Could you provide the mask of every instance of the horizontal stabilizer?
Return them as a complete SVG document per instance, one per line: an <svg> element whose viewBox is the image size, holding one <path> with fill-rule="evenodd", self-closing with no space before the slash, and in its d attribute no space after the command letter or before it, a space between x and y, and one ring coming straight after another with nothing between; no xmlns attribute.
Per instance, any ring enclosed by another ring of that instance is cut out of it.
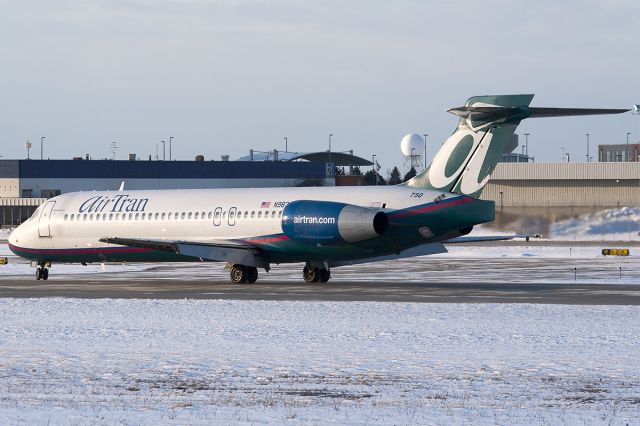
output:
<svg viewBox="0 0 640 426"><path fill-rule="evenodd" d="M466 243L490 242L495 241L505 241L517 239L526 239L528 242L530 238L539 238L539 235L506 235L502 236L462 236L443 241L444 244Z"/></svg>
<svg viewBox="0 0 640 426"><path fill-rule="evenodd" d="M574 108L553 108L539 107L517 106L510 107L490 106L465 106L456 108L449 109L448 112L465 119L469 119L475 121L489 122L514 118L520 120L525 118L548 117L582 116L589 115L598 115L617 114L626 112L630 109Z"/></svg>
<svg viewBox="0 0 640 426"><path fill-rule="evenodd" d="M596 115L618 114L628 112L630 109L607 109L569 108L554 108L534 107L530 107L529 109L531 113L530 118L543 117L556 117L573 116Z"/></svg>

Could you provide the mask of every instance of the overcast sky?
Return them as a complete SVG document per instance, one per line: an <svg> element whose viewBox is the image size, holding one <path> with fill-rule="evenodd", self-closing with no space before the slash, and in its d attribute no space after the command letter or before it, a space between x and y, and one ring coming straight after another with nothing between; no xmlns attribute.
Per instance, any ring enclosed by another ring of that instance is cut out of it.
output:
<svg viewBox="0 0 640 426"><path fill-rule="evenodd" d="M403 163L399 145L404 133L428 133L428 158L450 134L457 120L444 109L462 105L469 96L484 94L535 93L533 106L626 108L640 101L640 2L623 0L581 1L307 1L145 1L0 1L0 154L5 158L26 158L25 140L33 142L32 157L39 158L40 136L46 136L45 157L68 158L88 153L95 158L111 157L109 144L117 140L119 160L134 152L144 158L155 154L160 140L174 136L173 157L184 161L202 153L206 159L247 155L249 150L285 149L283 137L288 137L290 150L309 151L327 149L329 133L333 133L333 150L351 150L367 159L376 154L384 170ZM640 140L640 117L628 113L621 116L525 120L517 132L530 132L529 151L539 161L558 161L563 145L575 161L586 161L586 132L591 134L591 154L597 159L597 143L624 143L628 131L632 141Z"/></svg>

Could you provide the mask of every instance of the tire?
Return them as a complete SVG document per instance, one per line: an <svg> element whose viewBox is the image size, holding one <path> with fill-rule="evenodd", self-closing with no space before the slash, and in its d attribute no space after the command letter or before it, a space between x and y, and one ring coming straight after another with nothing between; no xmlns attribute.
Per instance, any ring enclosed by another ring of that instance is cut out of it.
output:
<svg viewBox="0 0 640 426"><path fill-rule="evenodd" d="M248 275L247 280L248 283L254 283L257 281L258 277L258 271L256 267L246 267Z"/></svg>
<svg viewBox="0 0 640 426"><path fill-rule="evenodd" d="M48 280L48 277L49 273L48 268L44 268L42 271L42 279L44 280Z"/></svg>
<svg viewBox="0 0 640 426"><path fill-rule="evenodd" d="M318 282L320 278L319 269L311 266L311 267L307 265L303 269L303 277L305 282L309 283L313 283Z"/></svg>
<svg viewBox="0 0 640 426"><path fill-rule="evenodd" d="M324 283L328 282L331 276L330 274L330 270L324 269L320 269L319 272L319 281Z"/></svg>
<svg viewBox="0 0 640 426"><path fill-rule="evenodd" d="M232 266L230 273L230 277L233 284L241 284L246 283L249 275L246 266L237 264Z"/></svg>
<svg viewBox="0 0 640 426"><path fill-rule="evenodd" d="M36 280L38 280L42 279L42 269L38 267L36 270Z"/></svg>

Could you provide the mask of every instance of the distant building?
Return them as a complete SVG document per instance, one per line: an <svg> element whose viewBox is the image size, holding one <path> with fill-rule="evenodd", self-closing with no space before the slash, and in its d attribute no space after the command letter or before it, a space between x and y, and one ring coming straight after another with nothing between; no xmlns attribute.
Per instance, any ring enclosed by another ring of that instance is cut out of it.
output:
<svg viewBox="0 0 640 426"><path fill-rule="evenodd" d="M0 160L0 225L14 225L28 218L39 205L47 199L67 192L102 190L118 190L123 180L126 190L149 189L175 189L316 186L335 186L334 166L330 163L305 161L289 162L206 161L199 155L195 161L156 161L84 160L80 159L68 160Z"/></svg>
<svg viewBox="0 0 640 426"><path fill-rule="evenodd" d="M598 145L598 162L636 162L640 161L640 144L620 144Z"/></svg>

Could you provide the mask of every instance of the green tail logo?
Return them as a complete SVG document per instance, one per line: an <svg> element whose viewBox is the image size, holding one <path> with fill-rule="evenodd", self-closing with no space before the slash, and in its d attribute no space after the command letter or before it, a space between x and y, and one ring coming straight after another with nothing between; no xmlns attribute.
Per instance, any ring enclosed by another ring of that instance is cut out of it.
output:
<svg viewBox="0 0 640 426"><path fill-rule="evenodd" d="M477 197L485 186L501 155L509 144L517 126L526 115L527 108L534 95L506 95L502 96L480 96L469 98L464 107L448 110L461 117L454 132L446 141L434 158L432 163L426 171L407 182L407 186L427 188Z"/></svg>
<svg viewBox="0 0 640 426"><path fill-rule="evenodd" d="M629 111L625 109L542 108L528 107L534 95L530 94L517 95L478 96L470 98L463 107L447 110L460 118L456 128L452 135L448 138L434 158L432 164L422 173L406 183L410 187L434 189L439 191L456 193L478 198L505 149L510 143L516 128L523 119L534 117L550 117L613 114Z"/></svg>

